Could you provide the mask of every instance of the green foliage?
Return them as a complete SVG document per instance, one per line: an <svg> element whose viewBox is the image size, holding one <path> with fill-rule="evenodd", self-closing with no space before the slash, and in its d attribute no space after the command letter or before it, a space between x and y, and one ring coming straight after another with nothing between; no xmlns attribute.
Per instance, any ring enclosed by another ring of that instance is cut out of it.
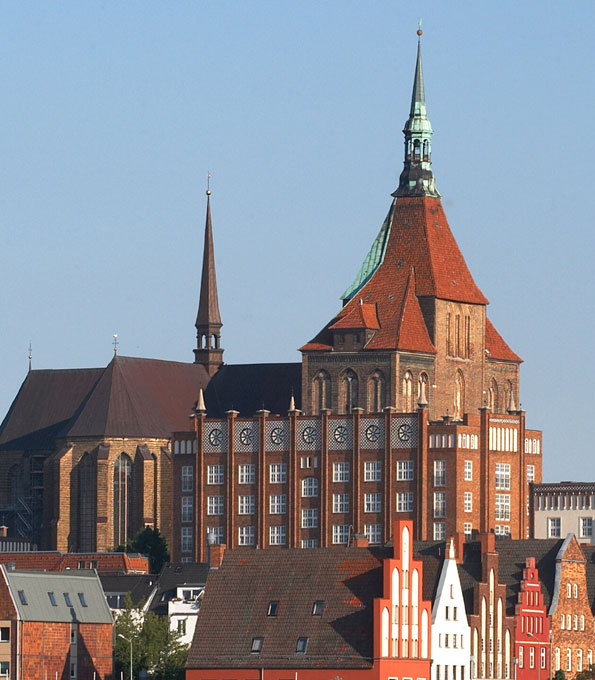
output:
<svg viewBox="0 0 595 680"><path fill-rule="evenodd" d="M115 647L116 669L116 677L120 677L121 671L126 680L130 677L130 639L132 643L132 655L133 677L137 678L140 670L146 670L152 680L183 680L188 650L187 646L181 643L179 634L169 630L167 617L159 617L152 613L145 615L141 607L133 607L129 594L125 601L125 608L116 621L116 643Z"/></svg>
<svg viewBox="0 0 595 680"><path fill-rule="evenodd" d="M556 671L554 676L554 680L565 680L566 676L564 671L560 669Z"/></svg>
<svg viewBox="0 0 595 680"><path fill-rule="evenodd" d="M163 566L169 559L169 549L165 540L157 528L146 527L142 530L140 530L132 540L128 540L125 546L119 546L115 548L115 552L139 553L149 556L150 568L150 572L157 575L161 570Z"/></svg>
<svg viewBox="0 0 595 680"><path fill-rule="evenodd" d="M595 664L592 664L590 667L576 674L575 680L595 680Z"/></svg>

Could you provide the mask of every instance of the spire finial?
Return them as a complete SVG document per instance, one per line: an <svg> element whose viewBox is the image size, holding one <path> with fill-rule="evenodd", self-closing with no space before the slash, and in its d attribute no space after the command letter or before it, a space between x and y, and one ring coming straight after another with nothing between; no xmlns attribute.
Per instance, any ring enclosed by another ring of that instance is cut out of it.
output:
<svg viewBox="0 0 595 680"><path fill-rule="evenodd" d="M119 342L118 341L118 335L119 334L115 333L113 335L113 342L112 342L114 350L114 356L118 355L117 354Z"/></svg>
<svg viewBox="0 0 595 680"><path fill-rule="evenodd" d="M209 196L211 195L210 184L211 173L207 171L207 186L206 195Z"/></svg>
<svg viewBox="0 0 595 680"><path fill-rule="evenodd" d="M421 16L418 20L418 28L417 32L418 38L418 42L420 42L421 37L423 33L423 32L421 28L422 24L422 19Z"/></svg>
<svg viewBox="0 0 595 680"><path fill-rule="evenodd" d="M28 363L28 370L31 371L32 369L32 343L30 340L29 344Z"/></svg>

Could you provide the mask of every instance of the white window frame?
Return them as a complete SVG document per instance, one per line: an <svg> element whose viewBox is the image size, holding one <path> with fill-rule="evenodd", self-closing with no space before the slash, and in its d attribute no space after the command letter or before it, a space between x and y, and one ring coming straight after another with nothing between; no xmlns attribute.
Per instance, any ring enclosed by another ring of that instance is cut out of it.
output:
<svg viewBox="0 0 595 680"><path fill-rule="evenodd" d="M319 480L315 477L307 477L302 479L302 483L301 487L302 491L302 497L318 497L319 493Z"/></svg>
<svg viewBox="0 0 595 680"><path fill-rule="evenodd" d="M381 544L382 540L382 525L379 523L375 523L371 524L364 524L364 534L368 540L369 545L376 545Z"/></svg>
<svg viewBox="0 0 595 680"><path fill-rule="evenodd" d="M224 465L218 465L207 465L207 485L220 485L224 484Z"/></svg>
<svg viewBox="0 0 595 680"><path fill-rule="evenodd" d="M192 552L193 548L193 526L188 527L184 526L186 527L181 527L181 552Z"/></svg>
<svg viewBox="0 0 595 680"><path fill-rule="evenodd" d="M238 495L238 515L255 515L255 495Z"/></svg>
<svg viewBox="0 0 595 680"><path fill-rule="evenodd" d="M302 539L301 542L301 548L304 549L309 549L318 548L318 539L314 538L309 538L307 539Z"/></svg>
<svg viewBox="0 0 595 680"><path fill-rule="evenodd" d="M333 482L349 482L350 478L350 464L346 461L341 462L333 462Z"/></svg>
<svg viewBox="0 0 595 680"><path fill-rule="evenodd" d="M318 528L318 508L302 508L301 523L301 528Z"/></svg>
<svg viewBox="0 0 595 680"><path fill-rule="evenodd" d="M224 515L224 498L221 494L216 496L207 496L207 515Z"/></svg>
<svg viewBox="0 0 595 680"><path fill-rule="evenodd" d="M347 493L333 493L332 498L333 503L332 508L332 513L348 513L350 510L350 495Z"/></svg>
<svg viewBox="0 0 595 680"><path fill-rule="evenodd" d="M473 496L472 492L468 491L464 492L464 512L469 512L469 513L473 511Z"/></svg>
<svg viewBox="0 0 595 680"><path fill-rule="evenodd" d="M397 462L397 481L414 481L414 461L410 460L401 460Z"/></svg>
<svg viewBox="0 0 595 680"><path fill-rule="evenodd" d="M255 484L255 465L251 463L245 464L238 464L238 484Z"/></svg>
<svg viewBox="0 0 595 680"><path fill-rule="evenodd" d="M186 523L193 521L193 496L182 496L181 501L181 521Z"/></svg>
<svg viewBox="0 0 595 680"><path fill-rule="evenodd" d="M372 493L364 493L364 513L378 513L382 511L382 492L374 492Z"/></svg>
<svg viewBox="0 0 595 680"><path fill-rule="evenodd" d="M269 480L271 484L279 484L286 483L287 477L287 467L286 463L275 463L269 465Z"/></svg>
<svg viewBox="0 0 595 680"><path fill-rule="evenodd" d="M193 483L194 471L192 466L182 466L181 475L181 492L193 492Z"/></svg>
<svg viewBox="0 0 595 680"><path fill-rule="evenodd" d="M464 481L473 481L473 461L468 459L464 460Z"/></svg>
<svg viewBox="0 0 595 680"><path fill-rule="evenodd" d="M396 497L396 512L405 512L409 513L414 511L414 492L397 492Z"/></svg>
<svg viewBox="0 0 595 680"><path fill-rule="evenodd" d="M224 527L220 526L211 526L207 528L207 534L211 534L215 540L215 544L222 544L225 539L224 531Z"/></svg>
<svg viewBox="0 0 595 680"><path fill-rule="evenodd" d="M446 536L446 522L433 522L433 540L445 540Z"/></svg>
<svg viewBox="0 0 595 680"><path fill-rule="evenodd" d="M349 538L350 524L342 524L340 525L333 525L332 530L332 543L336 545L344 545L348 543Z"/></svg>
<svg viewBox="0 0 595 680"><path fill-rule="evenodd" d="M561 517L548 517L547 520L548 538L561 538Z"/></svg>
<svg viewBox="0 0 595 680"><path fill-rule="evenodd" d="M286 494L271 494L269 498L269 514L286 514L287 510L287 498Z"/></svg>
<svg viewBox="0 0 595 680"><path fill-rule="evenodd" d="M286 545L287 539L287 533L285 525L271 525L269 528L269 545Z"/></svg>
<svg viewBox="0 0 595 680"><path fill-rule="evenodd" d="M251 526L244 526L238 527L238 546L247 546L254 545L255 541L255 536L254 527L250 525Z"/></svg>
<svg viewBox="0 0 595 680"><path fill-rule="evenodd" d="M495 488L499 490L505 490L509 491L511 487L511 467L509 463L495 463Z"/></svg>
<svg viewBox="0 0 595 680"><path fill-rule="evenodd" d="M374 461L364 461L364 482L377 482L381 481L382 477L382 465L381 461L376 460Z"/></svg>
<svg viewBox="0 0 595 680"><path fill-rule="evenodd" d="M443 459L439 460L434 460L434 487L446 487L446 460Z"/></svg>
<svg viewBox="0 0 595 680"><path fill-rule="evenodd" d="M510 521L510 494L501 494L495 493L495 521Z"/></svg>
<svg viewBox="0 0 595 680"><path fill-rule="evenodd" d="M446 517L446 492L434 492L433 501L433 516L436 518L442 518Z"/></svg>

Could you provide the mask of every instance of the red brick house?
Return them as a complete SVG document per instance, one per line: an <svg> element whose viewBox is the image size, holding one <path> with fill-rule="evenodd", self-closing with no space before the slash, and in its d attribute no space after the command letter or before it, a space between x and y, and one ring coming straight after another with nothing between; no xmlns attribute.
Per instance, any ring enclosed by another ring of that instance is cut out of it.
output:
<svg viewBox="0 0 595 680"><path fill-rule="evenodd" d="M133 554L112 552L100 553L65 553L58 551L29 551L31 552L0 553L0 564L12 565L18 570L29 569L35 569L49 571L63 571L67 569L96 569L99 574L149 574L149 559L141 554Z"/></svg>
<svg viewBox="0 0 595 680"><path fill-rule="evenodd" d="M430 641L431 605L423 597L423 564L413 557L412 522L404 521L394 524L395 549L363 547L338 547L323 549L276 551L226 550L220 567L210 572L187 665L186 680L282 680L295 677L317 680L340 677L346 680L412 677L428 680L430 676Z"/></svg>
<svg viewBox="0 0 595 680"><path fill-rule="evenodd" d="M9 570L0 564L0 673L8 672L10 680L44 680L57 677L61 680L111 680L113 671L113 622L96 572L79 570L65 573L52 573Z"/></svg>

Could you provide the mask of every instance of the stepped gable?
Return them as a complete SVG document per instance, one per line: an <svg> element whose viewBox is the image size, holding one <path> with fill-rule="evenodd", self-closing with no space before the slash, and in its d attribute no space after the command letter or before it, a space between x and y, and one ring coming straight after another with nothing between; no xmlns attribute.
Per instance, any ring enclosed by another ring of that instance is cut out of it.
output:
<svg viewBox="0 0 595 680"><path fill-rule="evenodd" d="M31 370L27 375L0 428L0 450L48 450L53 448L55 439L63 434L75 419L86 400L106 369L100 368L84 369Z"/></svg>
<svg viewBox="0 0 595 680"><path fill-rule="evenodd" d="M438 197L419 196L415 197L400 197L395 200L391 229L383 259L369 280L360 288L343 309L313 340L302 347L302 351L330 350L332 345L331 329L337 327L347 315L353 315L353 308L361 299L364 305L375 305L380 328L372 340L367 344L366 349L399 349L435 353L417 300L422 297L431 297L458 302L485 305L488 301L475 283L453 236ZM414 286L410 283L414 271Z"/></svg>
<svg viewBox="0 0 595 680"><path fill-rule="evenodd" d="M487 352L487 359L515 362L516 363L522 363L523 360L512 350L500 335L493 325L490 320L486 316L485 331L485 344Z"/></svg>
<svg viewBox="0 0 595 680"><path fill-rule="evenodd" d="M189 654L187 668L246 667L254 668L277 667L282 660L291 660L292 667L351 668L371 668L373 659L373 599L382 596L382 559L389 556L385 549L331 547L320 549L302 549L246 551L241 549L226 551L221 567L210 572L207 587L198 617L195 635ZM309 637L308 653L304 655L295 654L296 639L303 636ZM262 654L250 654L252 637L264 637ZM311 615L315 600L324 600L324 616ZM280 601L277 617L267 616L269 601Z"/></svg>
<svg viewBox="0 0 595 680"><path fill-rule="evenodd" d="M71 437L158 437L169 438L172 432L189 429L188 418L200 388L205 388L209 378L203 365L127 357L114 356L67 435Z"/></svg>
<svg viewBox="0 0 595 680"><path fill-rule="evenodd" d="M222 365L211 379L204 393L206 410L209 417L224 417L227 410L237 410L241 416L251 416L261 409L265 409L274 414L286 414L292 393L297 404L301 404L301 363L273 363L269 364L254 364Z"/></svg>

